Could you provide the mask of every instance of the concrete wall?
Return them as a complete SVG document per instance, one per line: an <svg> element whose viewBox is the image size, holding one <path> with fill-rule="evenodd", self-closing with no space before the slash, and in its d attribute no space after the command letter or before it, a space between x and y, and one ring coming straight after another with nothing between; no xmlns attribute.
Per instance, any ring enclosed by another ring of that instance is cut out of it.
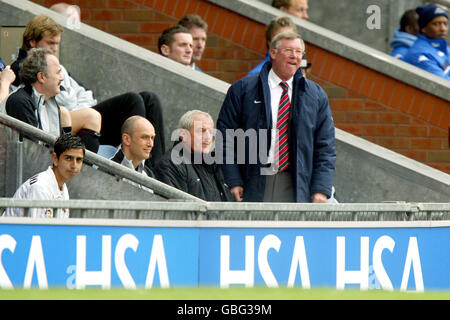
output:
<svg viewBox="0 0 450 320"><path fill-rule="evenodd" d="M157 92L166 108L167 130L174 128L176 121L183 111L196 107L206 109L215 117L219 110L229 84L190 69L181 67L175 63L149 51L85 25L79 31L65 30L61 53L61 60L65 66L103 98L130 90L137 91L145 89ZM417 163L367 141L362 144L357 143L341 130L337 130L338 158L336 174L336 184L341 201L348 202L376 202L401 200L423 202L450 202L450 179L449 175ZM64 25L60 16L46 9L27 1L19 0L2 0L0 4L0 24L26 24L33 14L48 14Z"/></svg>
<svg viewBox="0 0 450 320"><path fill-rule="evenodd" d="M381 51L388 53L391 51L389 44L395 29L399 28L399 22L402 15L406 10L413 9L427 1L421 0L337 0L333 1L325 0L311 0L308 2L309 8L309 21L359 42ZM380 28L372 29L368 28L366 22L370 15L367 12L367 8L372 5L377 5L380 9ZM258 0L271 6L272 0ZM448 38L450 43L450 34Z"/></svg>

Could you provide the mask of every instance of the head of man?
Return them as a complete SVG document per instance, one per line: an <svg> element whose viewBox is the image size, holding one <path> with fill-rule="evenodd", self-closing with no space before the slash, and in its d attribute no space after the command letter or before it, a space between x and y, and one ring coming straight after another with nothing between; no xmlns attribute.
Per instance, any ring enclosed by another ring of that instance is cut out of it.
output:
<svg viewBox="0 0 450 320"><path fill-rule="evenodd" d="M205 153L210 153L213 142L213 138L214 122L210 114L199 110L192 110L185 113L179 120L180 138L183 142L192 152Z"/></svg>
<svg viewBox="0 0 450 320"><path fill-rule="evenodd" d="M153 147L154 146L155 132L154 126L145 118L141 116L132 116L126 120L122 126L121 132L122 136L122 149L127 159L131 161L135 168L143 161L149 158Z"/></svg>
<svg viewBox="0 0 450 320"><path fill-rule="evenodd" d="M400 31L401 31L417 36L419 32L418 18L419 18L417 12L413 9L410 10L407 10L402 16L400 20Z"/></svg>
<svg viewBox="0 0 450 320"><path fill-rule="evenodd" d="M63 79L61 72L61 68L58 59L50 49L44 48L32 49L23 62L21 68L19 75L25 85L31 85L40 93L44 95L46 100L54 96L60 92L60 84Z"/></svg>
<svg viewBox="0 0 450 320"><path fill-rule="evenodd" d="M193 37L188 29L180 25L176 25L163 31L158 41L158 47L161 54L166 57L185 65L190 65L192 59L193 51Z"/></svg>
<svg viewBox="0 0 450 320"><path fill-rule="evenodd" d="M62 26L60 25L50 17L39 15L30 20L25 29L23 34L22 49L26 51L30 50L32 48L47 48L51 50L56 54L58 52L62 34L63 30Z"/></svg>
<svg viewBox="0 0 450 320"><path fill-rule="evenodd" d="M419 31L428 38L433 39L446 39L448 32L448 15L446 11L441 7L434 4L429 4L427 5L419 6L416 10L419 16L418 22L419 26Z"/></svg>
<svg viewBox="0 0 450 320"><path fill-rule="evenodd" d="M272 62L272 68L275 73L282 81L286 81L293 77L294 75L300 67L305 48L304 42L297 33L288 32L284 32L275 36L271 43L269 54Z"/></svg>
<svg viewBox="0 0 450 320"><path fill-rule="evenodd" d="M64 183L73 178L81 171L85 153L85 146L80 137L69 134L63 134L56 140L52 154L53 165L52 169L58 182L60 189Z"/></svg>
<svg viewBox="0 0 450 320"><path fill-rule="evenodd" d="M273 19L271 21L266 27L266 31L265 36L266 38L267 48L270 48L270 44L275 36L280 33L289 31L292 32L297 32L297 28L291 18L285 16L281 16Z"/></svg>
<svg viewBox="0 0 450 320"><path fill-rule="evenodd" d="M272 6L279 9L284 12L288 13L301 19L305 19L309 18L307 11L308 11L308 0L273 0L272 2Z"/></svg>
<svg viewBox="0 0 450 320"><path fill-rule="evenodd" d="M190 14L185 16L179 21L179 25L186 27L190 32L192 36L193 40L193 50L192 63L195 63L201 60L204 51L206 46L207 35L208 27L207 23L197 14Z"/></svg>

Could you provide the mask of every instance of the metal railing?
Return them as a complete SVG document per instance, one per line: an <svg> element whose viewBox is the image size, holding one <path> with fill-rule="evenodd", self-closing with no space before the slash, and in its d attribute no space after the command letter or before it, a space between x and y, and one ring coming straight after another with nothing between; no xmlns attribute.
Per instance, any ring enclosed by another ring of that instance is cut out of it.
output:
<svg viewBox="0 0 450 320"><path fill-rule="evenodd" d="M23 208L26 217L30 208L69 208L71 218L132 219L173 220L234 220L259 221L407 221L450 220L450 203L367 203L345 204L314 204L298 203L294 204L280 203L237 203L176 201L159 202L139 201L63 200L54 201L36 200L20 200L8 198L0 198L0 210L2 211L6 208Z"/></svg>

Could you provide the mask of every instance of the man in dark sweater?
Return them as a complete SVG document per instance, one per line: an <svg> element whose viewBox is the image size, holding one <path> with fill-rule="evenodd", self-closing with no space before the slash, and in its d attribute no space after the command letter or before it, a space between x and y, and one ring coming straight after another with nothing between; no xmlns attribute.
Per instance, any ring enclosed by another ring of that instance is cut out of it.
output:
<svg viewBox="0 0 450 320"><path fill-rule="evenodd" d="M223 175L220 166L213 161L214 154L211 150L213 143L213 136L214 122L209 114L198 110L187 111L180 119L178 132L179 141L177 141L172 149L168 151L156 165L154 172L157 179L163 182L199 198L208 201L233 201L234 199L225 183Z"/></svg>

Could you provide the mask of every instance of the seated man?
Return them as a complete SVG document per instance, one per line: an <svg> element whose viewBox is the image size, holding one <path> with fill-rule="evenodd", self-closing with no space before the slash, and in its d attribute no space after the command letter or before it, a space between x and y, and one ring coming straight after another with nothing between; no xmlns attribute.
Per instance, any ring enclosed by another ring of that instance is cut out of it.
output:
<svg viewBox="0 0 450 320"><path fill-rule="evenodd" d="M101 123L101 118L99 113L93 109L89 108L77 110L70 112L65 108L59 106L55 98L60 91L60 84L62 80L61 69L58 59L50 49L41 48L31 50L22 65L20 72L20 76L24 84L24 86L10 94L6 101L5 107L7 114L24 122L34 126L58 137L63 132L69 133L73 132L80 136L89 150L93 152L97 152L99 145L98 139Z"/></svg>
<svg viewBox="0 0 450 320"><path fill-rule="evenodd" d="M207 23L197 14L188 14L181 19L178 24L183 26L187 28L190 32L193 38L193 51L192 60L190 66L196 70L203 71L196 65L201 59L206 46L207 35L208 27Z"/></svg>
<svg viewBox="0 0 450 320"><path fill-rule="evenodd" d="M284 12L292 15L301 19L306 19L309 17L307 12L308 8L308 0L273 0L272 2L272 6L279 9Z"/></svg>
<svg viewBox="0 0 450 320"><path fill-rule="evenodd" d="M400 29L396 29L394 32L394 35L390 43L392 50L390 55L396 58L402 59L408 50L417 39L417 36L419 31L418 20L418 15L414 9L405 12L402 16L400 20Z"/></svg>
<svg viewBox="0 0 450 320"><path fill-rule="evenodd" d="M81 171L85 153L85 146L79 137L68 134L63 134L56 140L52 154L53 165L46 170L33 176L20 186L14 194L13 199L50 200L69 200L69 195L66 182L74 177ZM56 214L53 208L32 208L29 212L29 216L35 218L69 218L69 209L57 209ZM3 215L6 216L24 216L23 208L7 208Z"/></svg>
<svg viewBox="0 0 450 320"><path fill-rule="evenodd" d="M161 160L156 164L155 173L157 179L163 182L199 198L208 201L233 201L233 197L224 181L223 175L219 165L210 160L215 156L211 151L213 140L213 136L214 122L209 114L198 110L192 110L184 114L179 121L179 139L171 150L167 151Z"/></svg>
<svg viewBox="0 0 450 320"><path fill-rule="evenodd" d="M158 47L160 54L170 59L180 63L187 66L190 66L192 60L193 50L193 39L190 31L186 28L180 25L176 25L167 29L163 31L158 40Z"/></svg>
<svg viewBox="0 0 450 320"><path fill-rule="evenodd" d="M153 126L146 118L139 116L132 116L125 121L121 129L122 135L122 143L115 155L111 159L111 160L150 177L155 177L152 171L145 163L145 161L150 158L150 154L154 145L155 135L155 130Z"/></svg>
<svg viewBox="0 0 450 320"><path fill-rule="evenodd" d="M448 30L448 14L444 9L434 4L419 6L416 10L419 16L418 22L419 26L419 33L418 38L405 55L404 61L409 63L445 79L450 80L450 49L446 41Z"/></svg>
<svg viewBox="0 0 450 320"><path fill-rule="evenodd" d="M131 116L136 115L140 115L145 117L155 124L158 138L155 142L154 154L153 156L154 160L160 157L165 152L165 147L162 108L158 97L153 93L148 91L137 93L130 92L116 96L98 103L94 97L92 91L86 89L82 86L69 74L65 68L61 65L63 80L61 83L62 89L55 97L57 102L71 111L90 107L101 114L101 121L100 144L111 145L117 147L121 142L121 136L120 129L125 120ZM17 60L11 65L16 74L16 81L12 84L17 86L22 82L19 76L20 64L27 55L30 48L50 48L55 54L58 52L63 30L62 26L49 17L41 15L35 17L28 23L24 32L22 45Z"/></svg>

